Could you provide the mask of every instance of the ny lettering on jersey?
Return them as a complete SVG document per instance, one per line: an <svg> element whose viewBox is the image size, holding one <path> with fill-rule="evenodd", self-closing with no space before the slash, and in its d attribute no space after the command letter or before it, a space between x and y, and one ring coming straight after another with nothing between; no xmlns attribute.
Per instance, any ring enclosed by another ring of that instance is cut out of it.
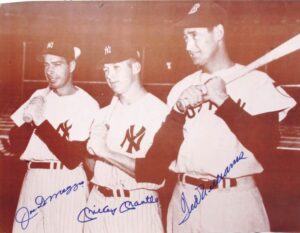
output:
<svg viewBox="0 0 300 233"><path fill-rule="evenodd" d="M72 127L72 125L71 123L68 127L68 121L70 120L66 120L65 122L59 124L59 125L56 131L65 139L69 139L69 131Z"/></svg>
<svg viewBox="0 0 300 233"><path fill-rule="evenodd" d="M145 134L146 130L144 126L142 126L140 130L136 133L138 134L134 134L134 125L131 125L129 129L127 129L124 139L120 146L123 148L126 142L128 141L129 144L127 150L128 153L132 153L134 148L135 151L139 151L140 149L140 144Z"/></svg>

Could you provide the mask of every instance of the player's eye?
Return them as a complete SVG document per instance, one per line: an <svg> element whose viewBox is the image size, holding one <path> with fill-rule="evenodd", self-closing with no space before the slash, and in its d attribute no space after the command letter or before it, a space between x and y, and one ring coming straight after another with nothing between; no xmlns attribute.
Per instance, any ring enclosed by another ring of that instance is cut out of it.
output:
<svg viewBox="0 0 300 233"><path fill-rule="evenodd" d="M199 34L196 32L192 32L190 35L192 39L195 39L199 37Z"/></svg>
<svg viewBox="0 0 300 233"><path fill-rule="evenodd" d="M113 69L117 70L121 67L119 65L115 65L114 64Z"/></svg>
<svg viewBox="0 0 300 233"><path fill-rule="evenodd" d="M183 38L186 43L188 40L188 36L184 35Z"/></svg>
<svg viewBox="0 0 300 233"><path fill-rule="evenodd" d="M109 68L105 67L102 69L105 75L107 75L109 71Z"/></svg>
<svg viewBox="0 0 300 233"><path fill-rule="evenodd" d="M56 62L52 64L56 67L63 65L62 64L61 62L60 62Z"/></svg>

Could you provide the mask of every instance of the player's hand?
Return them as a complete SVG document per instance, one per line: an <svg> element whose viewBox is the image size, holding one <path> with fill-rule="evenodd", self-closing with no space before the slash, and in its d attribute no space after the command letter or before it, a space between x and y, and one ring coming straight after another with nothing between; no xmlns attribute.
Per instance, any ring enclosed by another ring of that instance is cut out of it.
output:
<svg viewBox="0 0 300 233"><path fill-rule="evenodd" d="M204 102L207 101L206 95L206 91L204 86L202 85L192 85L183 91L177 101L176 106L179 111L184 113L187 109L188 106L195 107L200 105Z"/></svg>
<svg viewBox="0 0 300 233"><path fill-rule="evenodd" d="M108 131L108 129L106 125L101 123L102 124L97 123L95 124L93 124L90 131L90 135L89 139L87 143L87 149L90 154L100 156L105 156L108 152L109 151L106 144L106 139Z"/></svg>
<svg viewBox="0 0 300 233"><path fill-rule="evenodd" d="M222 105L229 96L227 93L226 88L225 82L222 78L218 77L212 77L214 78L210 78L207 82L206 80L205 86L207 91L206 96L206 100L208 100L217 105L218 107Z"/></svg>
<svg viewBox="0 0 300 233"><path fill-rule="evenodd" d="M27 106L25 107L23 117L24 121L29 122L27 123L34 122L35 126L39 126L45 119L44 115L45 101L44 97L40 96L35 96L37 97L32 98Z"/></svg>

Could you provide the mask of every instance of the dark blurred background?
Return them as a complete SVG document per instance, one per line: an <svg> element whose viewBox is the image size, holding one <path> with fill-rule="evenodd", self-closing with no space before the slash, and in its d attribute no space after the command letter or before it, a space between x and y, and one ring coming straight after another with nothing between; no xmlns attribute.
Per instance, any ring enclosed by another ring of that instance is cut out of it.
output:
<svg viewBox="0 0 300 233"><path fill-rule="evenodd" d="M46 87L42 65L34 59L42 42L59 38L80 47L82 52L74 76L77 85L83 87L97 99L102 107L108 104L112 94L106 85L102 71L95 68L101 53L101 47L111 41L122 43L132 43L138 46L143 56L142 79L147 89L165 101L167 95L172 85L188 74L196 70L185 51L181 32L173 29L171 25L190 9L194 2L182 1L106 1L76 2L36 2L0 4L0 137L6 138L12 124L9 118L10 114L37 88ZM283 42L300 32L300 1L249 1L216 1L227 10L230 27L226 28L227 43L232 59L239 63L247 64L264 54ZM300 189L299 191L300 179L298 174L300 166L300 111L298 105L280 125L281 139L277 152L266 166L269 178L265 180L262 189L273 231L300 231ZM14 157L2 155L0 159L0 232L10 232L20 187L26 167ZM299 102L300 98L300 53L299 51L259 68L265 71L280 85Z"/></svg>

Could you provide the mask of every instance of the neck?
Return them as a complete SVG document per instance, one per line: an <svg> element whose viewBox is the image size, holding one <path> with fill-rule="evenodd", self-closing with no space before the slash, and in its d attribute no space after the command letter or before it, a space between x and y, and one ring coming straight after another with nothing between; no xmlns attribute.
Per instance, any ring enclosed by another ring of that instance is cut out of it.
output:
<svg viewBox="0 0 300 233"><path fill-rule="evenodd" d="M144 96L147 92L140 84L138 85L132 85L131 89L125 93L119 95L120 102L123 104L129 105L137 101Z"/></svg>
<svg viewBox="0 0 300 233"><path fill-rule="evenodd" d="M73 84L71 85L66 87L55 89L54 91L57 95L61 96L65 96L74 94L77 90L77 89Z"/></svg>
<svg viewBox="0 0 300 233"><path fill-rule="evenodd" d="M234 63L230 58L227 51L224 46L223 44L216 52L212 57L210 61L206 64L205 64L203 68L204 72L211 73L224 69L226 69L234 65Z"/></svg>

